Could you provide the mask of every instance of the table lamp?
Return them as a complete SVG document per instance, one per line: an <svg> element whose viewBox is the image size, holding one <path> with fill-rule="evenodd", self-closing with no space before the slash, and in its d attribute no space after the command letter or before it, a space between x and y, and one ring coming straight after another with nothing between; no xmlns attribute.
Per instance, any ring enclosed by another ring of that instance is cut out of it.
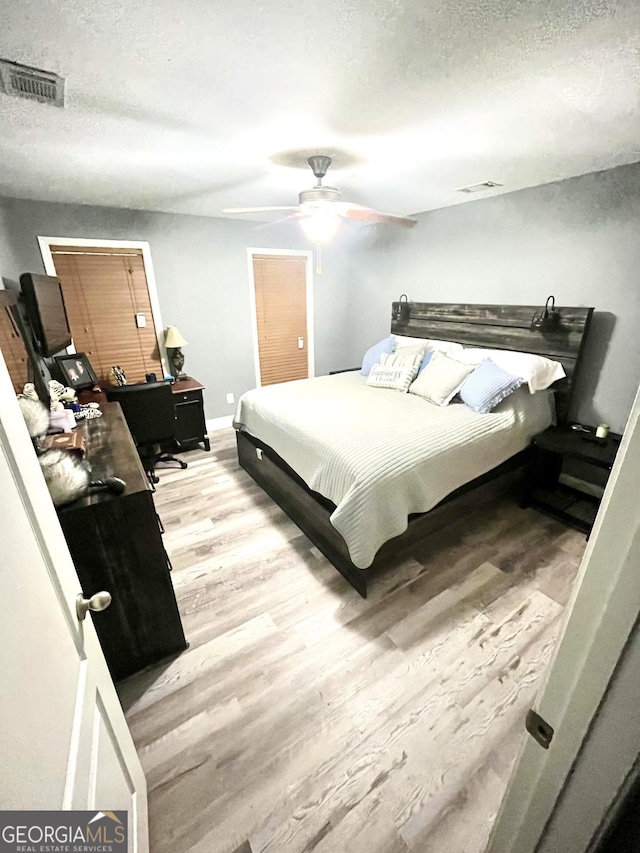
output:
<svg viewBox="0 0 640 853"><path fill-rule="evenodd" d="M186 377L183 369L184 363L184 356L180 348L188 343L175 326L168 326L165 335L165 345L168 351L168 355L171 365L171 371L175 381Z"/></svg>

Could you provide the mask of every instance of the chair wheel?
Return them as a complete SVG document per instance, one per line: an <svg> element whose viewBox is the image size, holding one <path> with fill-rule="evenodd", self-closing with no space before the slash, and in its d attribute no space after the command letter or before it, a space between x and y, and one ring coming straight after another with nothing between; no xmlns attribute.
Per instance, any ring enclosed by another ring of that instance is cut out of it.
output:
<svg viewBox="0 0 640 853"><path fill-rule="evenodd" d="M182 469L186 469L188 466L189 465L181 460L178 460Z"/></svg>

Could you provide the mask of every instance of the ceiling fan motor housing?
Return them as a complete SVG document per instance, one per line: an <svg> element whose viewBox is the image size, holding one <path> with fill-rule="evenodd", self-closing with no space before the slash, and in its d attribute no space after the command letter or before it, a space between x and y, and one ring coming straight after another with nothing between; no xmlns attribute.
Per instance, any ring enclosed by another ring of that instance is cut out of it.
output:
<svg viewBox="0 0 640 853"><path fill-rule="evenodd" d="M323 202L339 202L341 198L341 194L336 188L324 186L320 186L300 192L298 196L299 204Z"/></svg>

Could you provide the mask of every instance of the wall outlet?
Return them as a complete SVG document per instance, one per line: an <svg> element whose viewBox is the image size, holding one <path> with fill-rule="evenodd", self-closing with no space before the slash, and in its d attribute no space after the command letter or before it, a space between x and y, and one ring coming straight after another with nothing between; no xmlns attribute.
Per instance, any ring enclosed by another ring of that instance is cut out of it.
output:
<svg viewBox="0 0 640 853"><path fill-rule="evenodd" d="M227 393L226 398L227 405L228 404L233 404L235 401L234 394L232 393Z"/></svg>
<svg viewBox="0 0 640 853"><path fill-rule="evenodd" d="M144 313L136 313L136 324L138 328L146 328L147 323L146 322L146 317Z"/></svg>

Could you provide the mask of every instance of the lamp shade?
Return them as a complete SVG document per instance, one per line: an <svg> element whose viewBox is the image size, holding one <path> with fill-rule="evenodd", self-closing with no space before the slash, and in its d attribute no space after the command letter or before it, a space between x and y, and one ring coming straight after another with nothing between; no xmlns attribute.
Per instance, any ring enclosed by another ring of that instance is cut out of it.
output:
<svg viewBox="0 0 640 853"><path fill-rule="evenodd" d="M165 346L170 349L177 348L187 345L187 342L175 326L168 326L165 335Z"/></svg>
<svg viewBox="0 0 640 853"><path fill-rule="evenodd" d="M299 220L301 227L308 238L313 242L317 244L323 244L328 242L334 237L341 222L340 218L337 214L323 210L314 210L312 213L301 216Z"/></svg>

